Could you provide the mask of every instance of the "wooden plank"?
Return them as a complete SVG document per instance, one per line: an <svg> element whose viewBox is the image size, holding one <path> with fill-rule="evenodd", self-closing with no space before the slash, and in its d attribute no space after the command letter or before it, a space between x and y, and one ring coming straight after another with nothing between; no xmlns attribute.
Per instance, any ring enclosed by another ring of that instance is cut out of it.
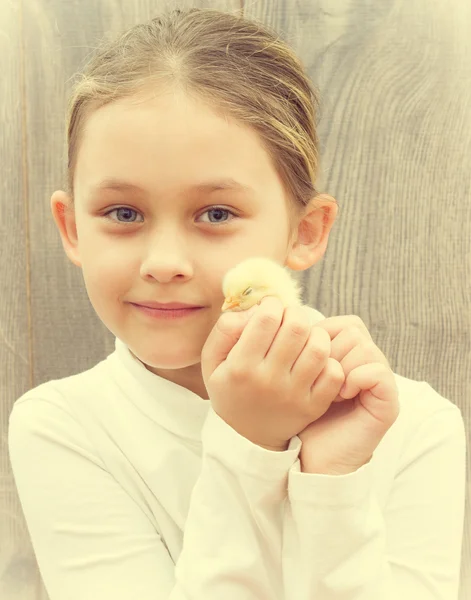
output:
<svg viewBox="0 0 471 600"><path fill-rule="evenodd" d="M1 190L2 218L0 222L0 278L3 283L0 307L0 541L0 598L7 600L34 600L37 596L37 578L35 561L10 468L7 439L7 427L10 408L15 398L20 396L34 382L31 360L31 343L28 307L30 290L27 252L29 225L27 214L27 198L28 183L24 177L25 149L24 111L27 93L23 86L24 50L22 46L22 22L19 2L1 2L0 7L0 69L2 74L1 89L1 126L0 163L2 167Z"/></svg>

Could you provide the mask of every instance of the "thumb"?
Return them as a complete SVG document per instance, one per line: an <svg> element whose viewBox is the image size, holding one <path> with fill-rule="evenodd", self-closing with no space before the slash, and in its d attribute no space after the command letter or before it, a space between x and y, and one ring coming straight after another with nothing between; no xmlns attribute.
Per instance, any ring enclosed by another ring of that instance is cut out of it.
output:
<svg viewBox="0 0 471 600"><path fill-rule="evenodd" d="M211 331L203 347L201 355L201 367L203 379L206 382L219 365L226 359L229 353L239 339L246 325L258 307L258 304L245 311L236 312L228 311L222 314Z"/></svg>

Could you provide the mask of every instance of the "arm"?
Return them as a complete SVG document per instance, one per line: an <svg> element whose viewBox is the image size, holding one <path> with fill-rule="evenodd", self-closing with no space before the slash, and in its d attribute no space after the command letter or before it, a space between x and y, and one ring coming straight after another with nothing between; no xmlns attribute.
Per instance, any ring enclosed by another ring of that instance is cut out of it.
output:
<svg viewBox="0 0 471 600"><path fill-rule="evenodd" d="M303 600L392 600L413 598L417 600L458 600L465 497L466 440L462 415L455 405L435 413L426 419L411 441L394 480L385 509L381 510L373 486L373 465L369 462L353 473L339 476L293 472L290 476L289 497L285 519L284 575L287 597Z"/></svg>
<svg viewBox="0 0 471 600"><path fill-rule="evenodd" d="M51 600L87 600L91 598L158 600L275 600L281 599L281 539L283 500L286 495L287 472L299 454L300 446L285 452L271 452L254 445L240 436L210 410L203 432L203 452L201 473L193 490L185 528L182 551L175 566L158 532L135 502L106 469L81 426L68 412L48 401L29 399L15 405L10 417L9 432L10 459L16 484L40 571Z"/></svg>
<svg viewBox="0 0 471 600"><path fill-rule="evenodd" d="M176 570L188 585L188 599L214 600L284 600L282 589L282 537L284 506L287 495L287 482L289 469L298 457L301 446L299 438L291 440L288 448L285 452L269 451L253 444L230 427L210 408L202 433L204 451L201 474L193 490L187 524L185 526L185 537L194 541L179 559ZM201 545L201 536L206 537L205 543Z"/></svg>

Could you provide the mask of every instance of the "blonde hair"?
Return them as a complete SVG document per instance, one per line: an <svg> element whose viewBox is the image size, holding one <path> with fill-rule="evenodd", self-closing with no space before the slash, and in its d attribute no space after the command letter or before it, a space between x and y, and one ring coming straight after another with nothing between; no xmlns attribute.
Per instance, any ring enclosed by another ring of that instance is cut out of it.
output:
<svg viewBox="0 0 471 600"><path fill-rule="evenodd" d="M138 95L162 84L176 85L186 93L206 102L215 111L233 118L257 131L262 145L270 157L283 184L288 201L291 229L295 224L309 202L319 195L315 188L319 167L319 143L315 124L319 98L294 51L272 30L261 23L234 14L213 9L190 8L171 10L147 22L136 25L110 41L103 41L75 84L69 102L67 120L68 169L67 178L67 191L74 203L74 176L79 146L83 137L87 117L95 110L116 100Z"/></svg>

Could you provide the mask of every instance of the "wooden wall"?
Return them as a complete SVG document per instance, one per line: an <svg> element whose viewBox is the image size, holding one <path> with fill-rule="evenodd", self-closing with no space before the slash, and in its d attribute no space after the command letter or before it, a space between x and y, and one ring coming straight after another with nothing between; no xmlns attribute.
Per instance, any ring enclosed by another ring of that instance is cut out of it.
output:
<svg viewBox="0 0 471 600"><path fill-rule="evenodd" d="M63 187L66 166L65 109L72 78L104 34L111 35L152 17L166 7L194 5L243 12L275 27L300 55L322 95L320 130L323 166L322 189L337 198L340 209L325 258L309 274L307 302L327 315L359 314L397 373L420 381L425 380L462 409L469 435L471 420L471 299L471 195L471 5L468 0L431 1L427 0L295 0L180 2L110 0L71 2L60 0L2 0L0 7L0 175L0 276L2 283L0 302L0 596L4 600L46 600L10 471L7 447L7 421L13 402L27 390L45 381L85 371L113 351L114 338L94 313L86 294L81 273L66 257L49 207L52 192ZM461 600L471 597L471 558L470 507L468 494L463 557Z"/></svg>

